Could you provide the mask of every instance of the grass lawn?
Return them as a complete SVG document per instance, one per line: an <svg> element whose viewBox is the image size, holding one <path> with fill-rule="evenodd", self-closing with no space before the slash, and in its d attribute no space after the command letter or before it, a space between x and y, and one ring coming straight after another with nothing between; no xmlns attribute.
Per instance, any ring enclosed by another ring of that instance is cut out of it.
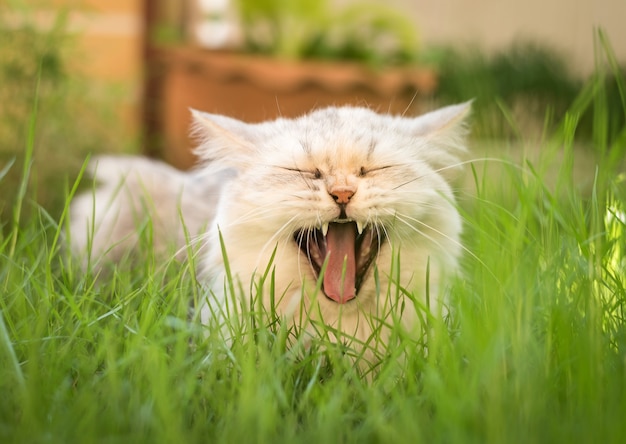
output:
<svg viewBox="0 0 626 444"><path fill-rule="evenodd" d="M217 337L205 334L189 316L189 304L198 292L189 268L147 261L141 266L122 265L112 275L98 281L63 254L65 220L51 217L42 208L24 221L20 209L31 204L27 186L19 188L13 215L0 236L0 443L53 443L324 442L552 443L557 442L626 443L626 176L622 165L626 152L626 127L616 134L608 134L603 90L599 80L591 82L571 108L560 128L537 141L521 140L516 143L539 155L517 162L479 160L467 166L469 180L458 191L465 224L463 273L450 287L452 315L442 320L435 317L421 339L397 337L380 366L366 376L341 354L345 351L320 340L307 350L288 348L289 332L276 323L263 322L263 316L252 315L231 327L238 338L228 347ZM595 109L592 141L586 141L590 161L576 162L576 122L585 109ZM25 140L27 151L23 185L27 183L33 144L34 124Z"/></svg>

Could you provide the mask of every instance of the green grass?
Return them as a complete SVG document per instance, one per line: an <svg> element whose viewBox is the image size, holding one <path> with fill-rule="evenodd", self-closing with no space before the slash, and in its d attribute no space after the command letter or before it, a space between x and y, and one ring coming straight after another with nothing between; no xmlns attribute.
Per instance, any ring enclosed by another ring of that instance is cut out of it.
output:
<svg viewBox="0 0 626 444"><path fill-rule="evenodd" d="M100 282L63 254L64 223L40 209L23 221L21 206L29 204L25 187L16 201L11 228L0 239L0 443L76 442L355 442L546 443L561 442L620 443L626 441L626 176L622 167L626 151L626 128L609 138L603 76L596 76L574 102L558 130L543 137L539 147L523 140L519 143L542 153L537 160L516 165L510 162L477 161L469 170L471 185L460 192L468 253L463 261L463 276L451 285L453 315L445 324L434 322L426 354L422 339L399 338L379 367L366 377L342 355L343 350L319 340L310 349L288 348L290 333L263 314L251 315L230 327L237 337L228 348L217 335L205 336L194 321L188 321L189 303L198 294L190 270L148 259L139 266L122 266ZM590 108L595 109L592 144L596 163L588 165L588 178L572 176L578 119ZM28 135L22 183L27 184L38 112L35 106Z"/></svg>

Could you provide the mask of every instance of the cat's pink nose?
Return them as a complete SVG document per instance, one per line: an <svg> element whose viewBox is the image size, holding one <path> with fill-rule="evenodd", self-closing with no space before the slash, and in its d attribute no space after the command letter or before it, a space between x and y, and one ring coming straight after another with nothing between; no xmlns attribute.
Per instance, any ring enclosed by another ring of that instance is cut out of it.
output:
<svg viewBox="0 0 626 444"><path fill-rule="evenodd" d="M348 204L351 198L352 198L356 191L354 187L346 186L337 186L339 187L334 187L328 192L333 198L337 204L344 205Z"/></svg>

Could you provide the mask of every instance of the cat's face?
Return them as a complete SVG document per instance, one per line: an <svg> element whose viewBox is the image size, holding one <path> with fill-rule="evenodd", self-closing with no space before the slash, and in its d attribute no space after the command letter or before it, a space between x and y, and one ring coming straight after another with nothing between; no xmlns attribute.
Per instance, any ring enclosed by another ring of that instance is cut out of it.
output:
<svg viewBox="0 0 626 444"><path fill-rule="evenodd" d="M424 273L422 269L433 254L454 261L458 253L460 224L450 189L442 174L445 169L456 165L456 153L462 149L463 121L469 110L468 104L443 109L418 118L405 118L380 115L363 108L330 108L317 111L295 120L281 119L263 124L251 125L223 117L196 113L198 127L206 138L198 152L211 162L207 168L235 168L239 176L225 189L217 218L231 261L240 274L249 277L276 251L277 262L290 283L299 278L293 274L305 275L313 284L322 275L322 291L328 299L325 304L349 304L374 290L373 267L389 268L393 251L403 250L403 274L409 282L415 272Z"/></svg>

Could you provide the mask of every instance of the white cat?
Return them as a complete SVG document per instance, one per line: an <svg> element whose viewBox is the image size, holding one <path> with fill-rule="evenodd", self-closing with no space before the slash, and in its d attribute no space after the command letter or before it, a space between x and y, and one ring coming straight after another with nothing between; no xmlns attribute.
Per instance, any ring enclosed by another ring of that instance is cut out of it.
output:
<svg viewBox="0 0 626 444"><path fill-rule="evenodd" d="M199 277L207 285L206 302L200 307L203 324L223 315L232 300L229 292L228 273L234 278L236 288L251 289L269 268L269 276L251 292L261 294L263 305L288 320L302 324L310 331L317 321L365 343L380 325L400 321L407 329L415 328L420 304L430 300L431 310L439 310L445 276L455 272L460 251L461 220L445 173L459 164L458 156L463 152L469 103L451 106L414 118L378 114L366 108L334 107L317 110L296 119L281 119L252 125L227 117L194 111L195 132L202 140L196 152L203 161L196 169L185 174L161 163L142 158L104 157L93 160L90 171L102 185L94 192L81 195L71 204L71 246L78 254L90 250L91 257L116 261L138 245L137 225L149 218L152 223L152 237L157 251L166 252L169 244L183 258L188 238L199 242ZM229 260L225 266L222 244ZM190 237L185 236L181 216Z"/></svg>

